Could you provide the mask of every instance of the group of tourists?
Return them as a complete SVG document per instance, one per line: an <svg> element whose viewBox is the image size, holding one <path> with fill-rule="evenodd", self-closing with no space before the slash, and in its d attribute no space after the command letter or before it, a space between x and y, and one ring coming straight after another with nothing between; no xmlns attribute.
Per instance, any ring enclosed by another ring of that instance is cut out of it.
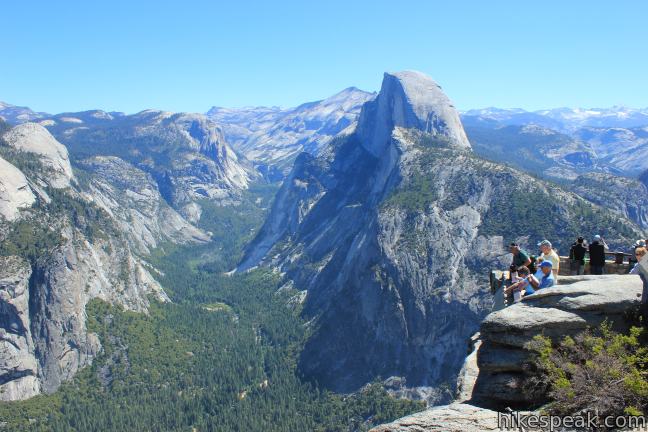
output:
<svg viewBox="0 0 648 432"><path fill-rule="evenodd" d="M538 244L541 253L536 257L529 254L521 248L519 244L513 242L509 246L509 250L513 256L510 268L510 285L504 288L504 295L507 299L511 294L514 302L518 302L526 295L532 294L538 290L550 287L554 285L558 276L560 265L560 258L549 240L544 240Z"/></svg>
<svg viewBox="0 0 648 432"><path fill-rule="evenodd" d="M512 261L509 271L509 284L504 289L504 297L518 303L525 295L530 295L541 289L553 286L556 282L560 268L560 257L549 240L544 240L537 244L541 253L536 257L523 250L518 243L511 243L508 248L512 255ZM604 239L599 235L595 235L589 245L584 238L580 237L571 245L569 254L571 275L584 275L587 254L589 259L589 272L594 275L602 275L605 269L606 255L609 248ZM648 253L647 243L648 239L635 242L630 260L630 274L639 274L644 285L644 291L641 302L648 302L648 278L645 274L648 270L648 261L639 264Z"/></svg>

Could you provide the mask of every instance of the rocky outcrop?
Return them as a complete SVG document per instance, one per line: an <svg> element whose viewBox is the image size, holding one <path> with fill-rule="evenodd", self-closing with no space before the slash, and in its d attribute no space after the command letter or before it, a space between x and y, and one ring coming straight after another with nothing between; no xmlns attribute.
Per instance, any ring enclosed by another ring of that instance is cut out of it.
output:
<svg viewBox="0 0 648 432"><path fill-rule="evenodd" d="M29 208L35 202L36 198L32 191L24 174L16 167L1 157L0 158L0 216L8 221L12 221L18 218L21 209Z"/></svg>
<svg viewBox="0 0 648 432"><path fill-rule="evenodd" d="M498 426L497 420L499 416L497 412L467 404L461 403L441 406L426 410L371 429L371 432L432 432L436 431L441 432L476 432L497 431L501 430Z"/></svg>
<svg viewBox="0 0 648 432"><path fill-rule="evenodd" d="M385 73L380 92L377 98L373 101L366 103L363 107L358 124L357 133L361 143L371 154L377 157L382 155L391 140L392 134L395 128L415 129L429 134L433 136L442 136L447 145L459 148L470 149L470 144L466 136L457 111L439 85L429 77L419 72L413 71L405 71L397 73Z"/></svg>
<svg viewBox="0 0 648 432"><path fill-rule="evenodd" d="M117 221L120 229L133 247L141 254L147 254L162 241L168 241L179 244L190 243L204 243L210 240L209 235L189 223L164 201L153 179L149 174L114 156L98 156L80 161L81 167L92 174L87 184L83 186L85 198L102 208Z"/></svg>
<svg viewBox="0 0 648 432"><path fill-rule="evenodd" d="M44 166L48 170L39 179L43 182L55 188L64 188L70 186L70 182L74 177L68 154L67 148L60 143L41 125L34 123L24 123L9 130L3 137L4 141L10 146L17 150L37 155L41 160Z"/></svg>
<svg viewBox="0 0 648 432"><path fill-rule="evenodd" d="M37 378L38 372L38 367L30 325L29 305L30 301L29 280L32 272L28 263L16 257L0 257L0 400L15 400L24 399L37 395L40 391L40 383Z"/></svg>
<svg viewBox="0 0 648 432"><path fill-rule="evenodd" d="M536 391L526 382L531 375L529 365L535 356L526 348L536 335L543 335L557 342L566 336L573 336L589 327L597 326L606 320L618 331L627 330L629 323L628 318L636 306L641 295L642 285L640 279L634 275L610 276L564 276L559 279L559 286L542 290L518 303L488 315L481 325L481 332L473 337L474 350L467 356L459 380L459 395L453 404L435 407L372 429L377 432L398 431L473 431L496 430L498 411L506 413L509 408L527 410L546 402L546 395Z"/></svg>
<svg viewBox="0 0 648 432"><path fill-rule="evenodd" d="M301 155L278 193L265 225L247 249L238 272L260 265L273 267L307 294L303 312L313 323L313 332L300 358L301 372L338 391L352 391L377 377L404 377L409 387L453 388L466 354L466 340L477 331L481 320L490 310L492 300L486 280L489 268L502 268L510 263L501 234L505 232L510 238L536 242L549 235L551 239L574 238L583 230L582 220L586 211L591 224L609 226L608 214L573 194L507 167L477 158L471 153L454 109L433 81L415 73L387 74L380 96L363 107L356 133L336 138L320 157ZM624 243L639 235L635 225L620 217L614 219L608 239ZM549 209L535 205L545 200L553 204Z"/></svg>
<svg viewBox="0 0 648 432"><path fill-rule="evenodd" d="M562 285L542 290L518 303L488 315L481 325L481 345L477 353L478 376L472 395L472 403L487 407L501 409L508 407L529 407L543 402L544 395L525 391L525 382L529 373L528 364L533 357L526 347L535 335L543 335L557 341L568 335L572 336L589 327L595 327L606 319L619 330L627 329L627 315L639 302L642 290L641 280L635 275L608 276L564 276L559 279Z"/></svg>

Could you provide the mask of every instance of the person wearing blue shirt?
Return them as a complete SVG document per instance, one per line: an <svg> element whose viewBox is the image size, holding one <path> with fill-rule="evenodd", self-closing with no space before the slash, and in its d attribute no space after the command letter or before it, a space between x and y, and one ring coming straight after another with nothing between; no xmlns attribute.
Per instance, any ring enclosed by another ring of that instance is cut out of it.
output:
<svg viewBox="0 0 648 432"><path fill-rule="evenodd" d="M534 276L530 278L530 283L536 291L540 289L551 287L555 284L555 280L554 276L552 272L552 265L551 261L546 260L539 264L539 268L538 272Z"/></svg>

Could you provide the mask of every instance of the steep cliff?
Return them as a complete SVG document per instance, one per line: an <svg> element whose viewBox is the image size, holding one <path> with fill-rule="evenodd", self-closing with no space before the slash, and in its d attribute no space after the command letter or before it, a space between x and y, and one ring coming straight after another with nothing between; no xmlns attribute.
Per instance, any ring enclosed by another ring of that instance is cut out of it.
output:
<svg viewBox="0 0 648 432"><path fill-rule="evenodd" d="M168 241L179 244L190 243L204 243L210 240L209 235L189 223L164 201L151 175L114 156L98 156L80 161L79 166L91 174L82 188L84 197L106 211L118 224L120 230L136 250L141 254L147 254L161 242Z"/></svg>
<svg viewBox="0 0 648 432"><path fill-rule="evenodd" d="M616 176L605 173L591 173L578 176L568 187L581 196L596 204L609 209L633 221L645 230L648 230L648 186L640 180Z"/></svg>
<svg viewBox="0 0 648 432"><path fill-rule="evenodd" d="M472 402L485 407L503 409L508 406L530 408L545 402L546 395L524 389L531 370L528 366L533 354L525 347L537 335L543 335L551 338L556 342L568 335L572 336L590 327L595 327L605 320L613 324L617 330L627 330L629 315L641 298L642 286L640 278L635 275L608 276L565 276L560 278L561 285L542 290L518 303L488 315L481 325L480 333L482 342L477 353L477 364L479 372L472 395Z"/></svg>
<svg viewBox="0 0 648 432"><path fill-rule="evenodd" d="M252 108L232 109L213 107L206 115L222 125L226 137L233 147L252 161L270 178L281 178L288 174L296 157L303 151L316 157L323 150L332 138L357 121L362 105L376 95L351 87L323 100L306 103L294 108L285 109L260 107Z"/></svg>
<svg viewBox="0 0 648 432"><path fill-rule="evenodd" d="M279 193L264 227L250 245L238 269L242 271L260 265L274 266L299 289L308 290L303 313L313 319L313 334L301 356L300 367L305 374L338 391L350 391L377 377L404 376L409 387L424 387L430 401L443 400L440 389L444 384L452 388L464 359L466 342L489 310L491 301L486 282L487 269L508 264L502 234L509 239L533 242L545 237L563 239L609 227L606 238L624 242L637 235L636 225L620 217L611 216L577 196L502 165L485 161L473 155L455 109L433 80L417 72L386 74L379 97L364 105L355 134L335 138L328 151L316 158L301 154Z"/></svg>
<svg viewBox="0 0 648 432"><path fill-rule="evenodd" d="M69 162L65 148L40 126L27 123L7 132L0 144L0 152L14 164L3 161L10 168L0 173L4 197L9 192L10 200L4 201L0 229L0 399L11 400L28 398L40 392L52 392L94 358L100 348L98 337L87 332L85 306L91 298L100 298L130 310L146 311L151 295L161 301L168 300L165 293L149 272L150 268L134 254L119 226L119 220L83 197Z"/></svg>
<svg viewBox="0 0 648 432"><path fill-rule="evenodd" d="M235 202L240 194L258 174L246 159L237 155L225 141L220 127L202 114L176 113L152 110L147 110L133 115L121 115L95 111L61 114L41 121L59 140L67 146L72 156L79 160L94 156L116 156L150 174L157 184L160 193L169 204L191 222L196 222L200 217L200 200L209 200L221 203Z"/></svg>
<svg viewBox="0 0 648 432"><path fill-rule="evenodd" d="M17 257L0 257L0 400L12 400L25 399L40 393L40 384L37 378L38 370L34 344L30 329L29 308L29 281L31 274L31 268L26 262Z"/></svg>

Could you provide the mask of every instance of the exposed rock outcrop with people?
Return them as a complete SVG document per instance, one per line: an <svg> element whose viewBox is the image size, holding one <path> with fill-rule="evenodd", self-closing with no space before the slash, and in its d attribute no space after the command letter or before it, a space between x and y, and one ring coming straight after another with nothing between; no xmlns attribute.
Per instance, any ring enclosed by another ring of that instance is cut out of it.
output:
<svg viewBox="0 0 648 432"><path fill-rule="evenodd" d="M536 335L544 335L557 342L566 336L573 336L589 327L595 327L607 320L618 331L627 330L641 297L642 283L637 275L610 275L606 276L564 276L560 278L560 285L542 290L527 297L521 302L490 314L482 322L475 351L468 356L467 364L472 356L476 362L468 376L476 374L475 387L469 386L468 393L458 398L461 403L435 407L374 429L381 432L394 431L445 431L449 430L466 431L496 430L497 411L504 411L508 408L519 409L534 409L547 402L546 395L540 392L534 392L530 379L533 375L530 365L534 360L534 355L527 347Z"/></svg>

